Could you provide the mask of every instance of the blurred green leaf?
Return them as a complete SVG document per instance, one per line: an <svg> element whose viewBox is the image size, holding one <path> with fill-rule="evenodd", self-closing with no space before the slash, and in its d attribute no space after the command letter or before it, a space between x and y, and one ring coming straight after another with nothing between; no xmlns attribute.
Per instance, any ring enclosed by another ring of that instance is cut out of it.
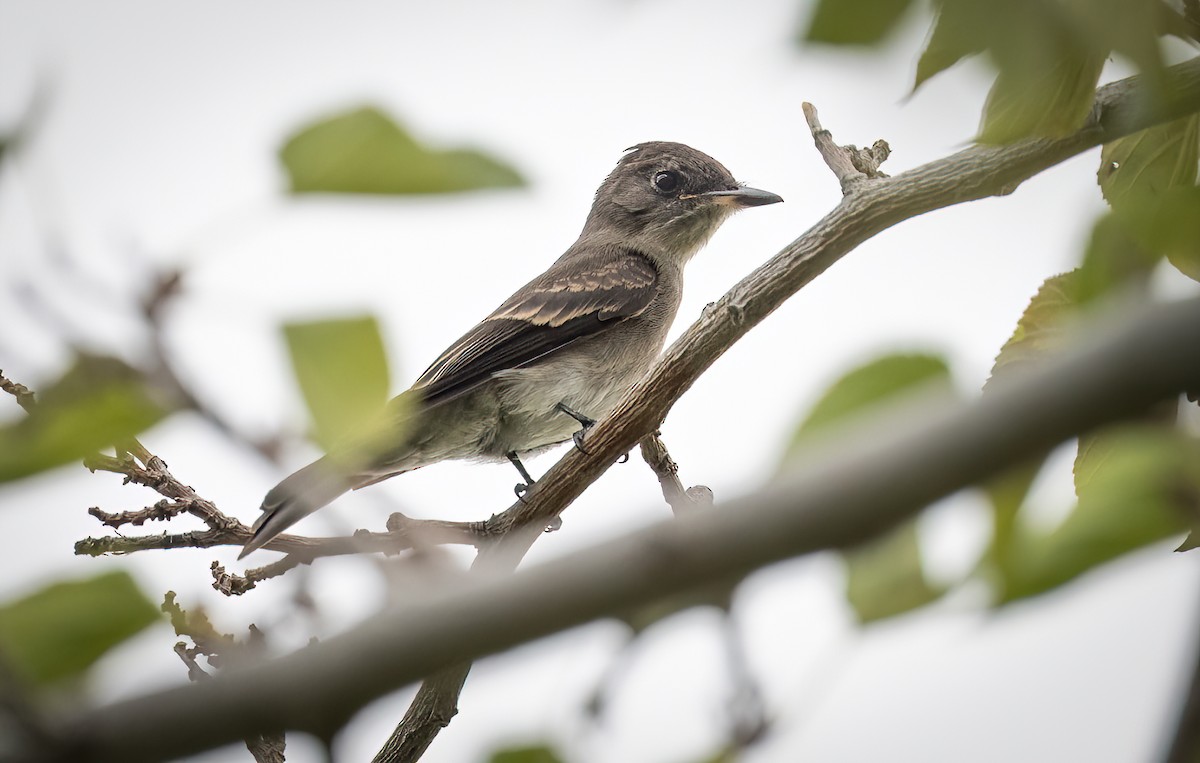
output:
<svg viewBox="0 0 1200 763"><path fill-rule="evenodd" d="M847 598L863 624L900 614L924 605L940 597L945 591L929 584L924 574L915 523L908 522L870 542L842 553L847 569ZM881 357L844 375L829 388L796 430L784 461L795 458L805 445L837 425L845 423L871 408L933 383L950 386L950 371L943 358L927 354L895 354Z"/></svg>
<svg viewBox="0 0 1200 763"><path fill-rule="evenodd" d="M494 751L488 759L489 763L562 763L563 759L548 745L536 745L510 748Z"/></svg>
<svg viewBox="0 0 1200 763"><path fill-rule="evenodd" d="M1052 63L1034 67L1010 65L1000 70L986 101L980 132L977 138L980 143L1003 144L1031 137L1062 137L1075 131L1083 125L1092 108L1095 91L1105 60L1103 55L1065 51Z"/></svg>
<svg viewBox="0 0 1200 763"><path fill-rule="evenodd" d="M882 357L844 375L829 388L794 432L785 459L795 453L798 449L832 425L842 424L865 409L893 398L901 393L910 391L924 384L937 381L949 384L950 376L948 367L943 359L937 356L924 354L895 354Z"/></svg>
<svg viewBox="0 0 1200 763"><path fill-rule="evenodd" d="M388 365L378 324L372 316L287 324L284 329L294 372L313 421L317 441L328 450L335 444L358 435L378 421L387 398L390 385Z"/></svg>
<svg viewBox="0 0 1200 763"><path fill-rule="evenodd" d="M1028 531L1014 544L1004 569L1006 576L999 601L1003 603L1049 591L1104 563L1130 551L1185 530L1200 489L1200 446L1173 430L1161 427L1128 427L1112 430L1092 440L1077 462L1076 471L1079 499L1075 508L1059 526L1045 535Z"/></svg>
<svg viewBox="0 0 1200 763"><path fill-rule="evenodd" d="M1194 524L1192 529L1180 546L1175 549L1178 552L1186 552L1200 547L1200 530L1197 530Z"/></svg>
<svg viewBox="0 0 1200 763"><path fill-rule="evenodd" d="M320 120L303 128L287 140L279 154L290 179L290 192L295 193L419 194L449 193L488 188L522 186L525 182L514 168L480 151L469 149L438 150L422 145L399 124L377 109L367 106Z"/></svg>
<svg viewBox="0 0 1200 763"><path fill-rule="evenodd" d="M961 0L942 0L936 3L937 9L932 31L918 61L913 91L920 87L925 81L953 65L963 58L982 52L987 48L988 40L980 23L980 14L987 11L986 7L973 2Z"/></svg>
<svg viewBox="0 0 1200 763"><path fill-rule="evenodd" d="M1013 557L1013 547L1021 538L1020 511L1036 478L1044 466L1048 453L1043 453L991 479L982 487L992 507L992 539L979 561L976 571L997 588L1003 589L1005 579L1012 575L1006 570Z"/></svg>
<svg viewBox="0 0 1200 763"><path fill-rule="evenodd" d="M803 41L848 45L871 45L879 43L895 28L913 0L820 0L803 36Z"/></svg>
<svg viewBox="0 0 1200 763"><path fill-rule="evenodd" d="M1140 246L1155 256L1165 254L1169 262L1187 276L1200 281L1200 190L1196 189L1197 167L1200 162L1200 115L1194 115L1111 142L1104 147L1098 176L1102 191L1114 214Z"/></svg>
<svg viewBox="0 0 1200 763"><path fill-rule="evenodd" d="M1149 200L1159 199L1171 189L1196 185L1197 165L1200 160L1200 115L1193 115L1141 131L1105 144L1102 148L1098 179L1104 198L1116 210L1128 208L1135 213L1140 213Z"/></svg>
<svg viewBox="0 0 1200 763"><path fill-rule="evenodd" d="M1073 314L1079 302L1079 280L1078 271L1072 271L1045 280L1019 320L1013 334L1001 349L994 363L991 375L985 384L985 392L999 376L1037 360L1061 348L1066 320Z"/></svg>
<svg viewBox="0 0 1200 763"><path fill-rule="evenodd" d="M40 685L79 675L108 651L158 620L158 610L140 591L131 577L125 572L111 572L85 580L56 583L18 600L0 606L0 651L23 679Z"/></svg>
<svg viewBox="0 0 1200 763"><path fill-rule="evenodd" d="M1162 260L1161 254L1144 246L1130 234L1126 225L1111 213L1100 218L1095 225L1084 254L1083 262L1077 272L1076 296L1081 306L1114 290L1137 285L1143 285L1156 265Z"/></svg>
<svg viewBox="0 0 1200 763"><path fill-rule="evenodd" d="M885 535L843 554L847 567L847 598L861 623L865 624L901 614L925 605L941 597L946 589L932 586L927 580L922 567L919 540L915 521L908 521Z"/></svg>
<svg viewBox="0 0 1200 763"><path fill-rule="evenodd" d="M964 57L985 52L998 73L985 108L978 140L989 143L1005 143L1028 137L1056 137L1071 132L1083 124L1090 111L1101 68L1114 50L1131 59L1153 84L1162 82L1162 65L1158 41L1161 6L1155 0L939 0L933 28L918 63L913 90Z"/></svg>
<svg viewBox="0 0 1200 763"><path fill-rule="evenodd" d="M38 395L38 403L28 415L0 429L0 482L9 481L78 460L137 434L161 420L167 410L152 397L136 370L116 359L96 356L80 356L72 367L57 381Z"/></svg>

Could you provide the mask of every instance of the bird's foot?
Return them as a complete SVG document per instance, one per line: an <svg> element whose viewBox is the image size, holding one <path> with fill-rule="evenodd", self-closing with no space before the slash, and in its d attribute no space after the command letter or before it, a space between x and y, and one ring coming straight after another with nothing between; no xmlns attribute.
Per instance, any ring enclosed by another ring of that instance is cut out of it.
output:
<svg viewBox="0 0 1200 763"><path fill-rule="evenodd" d="M510 451L505 455L508 459L518 471L524 482L517 483L514 487L514 492L516 496L521 502L525 502L524 496L535 483L535 481L524 466L515 451Z"/></svg>
<svg viewBox="0 0 1200 763"><path fill-rule="evenodd" d="M573 418L580 423L582 428L572 436L575 447L586 455L590 455L589 451L584 447L584 440L587 432L595 425L596 421L586 415L574 410L563 402L558 402L555 407L559 411Z"/></svg>
<svg viewBox="0 0 1200 763"><path fill-rule="evenodd" d="M588 430L586 427L574 433L572 437L573 443L578 450L586 455L591 455L589 451L584 446L584 442L585 436Z"/></svg>
<svg viewBox="0 0 1200 763"><path fill-rule="evenodd" d="M523 503L526 503L525 496L531 486L525 483L517 483L514 487L514 493L518 500Z"/></svg>
<svg viewBox="0 0 1200 763"><path fill-rule="evenodd" d="M555 516L547 525L544 529L545 534L546 533L554 532L561 529L563 523L559 516Z"/></svg>

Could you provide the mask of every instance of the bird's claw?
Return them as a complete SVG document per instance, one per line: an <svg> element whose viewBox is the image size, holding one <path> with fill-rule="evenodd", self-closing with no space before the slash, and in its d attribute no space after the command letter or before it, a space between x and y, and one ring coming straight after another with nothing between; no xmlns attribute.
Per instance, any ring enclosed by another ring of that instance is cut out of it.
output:
<svg viewBox="0 0 1200 763"><path fill-rule="evenodd" d="M528 491L530 486L525 483L517 483L514 487L514 493L519 501L525 504L525 495Z"/></svg>
<svg viewBox="0 0 1200 763"><path fill-rule="evenodd" d="M586 426L573 434L572 438L575 446L579 451L586 455L592 455L584 446L584 441L587 430L590 428Z"/></svg>

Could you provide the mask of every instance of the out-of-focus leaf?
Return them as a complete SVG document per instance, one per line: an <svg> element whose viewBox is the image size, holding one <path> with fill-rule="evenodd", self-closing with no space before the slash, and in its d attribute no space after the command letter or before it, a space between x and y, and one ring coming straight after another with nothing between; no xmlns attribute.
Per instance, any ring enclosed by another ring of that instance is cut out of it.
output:
<svg viewBox="0 0 1200 763"><path fill-rule="evenodd" d="M1083 125L1093 105L1095 89L1105 60L1102 55L1065 51L1051 64L1030 72L1027 67L1010 66L1001 69L992 87L985 105L981 128L977 140L982 143L1003 144L1031 137L1062 137L1075 131Z"/></svg>
<svg viewBox="0 0 1200 763"><path fill-rule="evenodd" d="M125 572L111 572L87 580L56 583L18 600L0 606L0 648L10 666L17 670L21 678L33 683L44 684L79 675L109 650L159 620L158 610L140 591L131 577Z"/></svg>
<svg viewBox="0 0 1200 763"><path fill-rule="evenodd" d="M1129 231L1126 225L1112 213L1100 218L1094 227L1085 252L1083 262L1077 272L1077 286L1076 295L1080 305L1085 304L1116 289L1144 284L1155 265L1161 261L1161 254L1142 245Z"/></svg>
<svg viewBox="0 0 1200 763"><path fill-rule="evenodd" d="M1150 200L1158 200L1171 189L1196 185L1197 166L1200 161L1200 115L1193 115L1110 141L1102 147L1098 179L1104 199L1116 210L1126 208L1137 215Z"/></svg>
<svg viewBox="0 0 1200 763"><path fill-rule="evenodd" d="M1049 591L1100 565L1130 551L1185 530L1200 492L1200 449L1195 442L1168 428L1142 428L1115 429L1092 441L1076 468L1079 499L1075 508L1057 528L1045 535L1028 532L1013 546L1004 569L1006 576L999 601L1003 603Z"/></svg>
<svg viewBox="0 0 1200 763"><path fill-rule="evenodd" d="M953 65L965 57L979 53L986 49L988 41L980 22L979 14L982 9L977 3L961 0L943 0L938 4L937 13L932 30L918 61L913 91L930 78Z"/></svg>
<svg viewBox="0 0 1200 763"><path fill-rule="evenodd" d="M909 522L868 543L842 553L847 569L847 598L863 624L907 612L939 598L945 591L928 583L922 567L919 541L914 522ZM935 382L950 387L950 372L946 363L941 357L925 354L897 354L882 357L848 373L831 386L796 430L784 463L802 450L805 445L837 425L845 423L871 408Z"/></svg>
<svg viewBox="0 0 1200 763"><path fill-rule="evenodd" d="M28 415L0 429L0 482L13 480L74 461L133 436L155 424L167 413L165 407L153 398L135 370L117 359L94 356L80 356L72 367L55 383L41 392L38 403Z"/></svg>
<svg viewBox="0 0 1200 763"><path fill-rule="evenodd" d="M1075 31L1080 42L1094 52L1112 51L1125 57L1135 64L1146 82L1153 88L1161 87L1164 66L1158 37L1165 32L1164 17L1165 4L1160 0L1058 0L1061 4L1061 16L1065 24Z"/></svg>
<svg viewBox="0 0 1200 763"><path fill-rule="evenodd" d="M1155 255L1165 254L1172 265L1194 280L1200 280L1200 190L1196 189L1198 163L1200 159L1200 115L1192 115L1109 143L1103 148L1101 165L1098 176L1102 191L1118 219L1141 246Z"/></svg>
<svg viewBox="0 0 1200 763"><path fill-rule="evenodd" d="M1089 111L1100 68L1114 50L1132 59L1153 84L1162 82L1162 65L1157 38L1160 8L1155 0L939 0L934 26L918 63L913 89L964 57L985 52L998 73L982 122L980 140L992 143L1010 142L1024 137L1062 135L1081 126Z"/></svg>
<svg viewBox="0 0 1200 763"><path fill-rule="evenodd" d="M382 408L386 402L390 383L387 360L378 324L372 316L288 324L284 328L295 375L313 421L316 439L326 449L353 436L357 437L379 420Z"/></svg>
<svg viewBox="0 0 1200 763"><path fill-rule="evenodd" d="M515 747L494 751L488 759L489 763L563 763L563 759L549 745L533 745L535 746Z"/></svg>
<svg viewBox="0 0 1200 763"><path fill-rule="evenodd" d="M861 623L865 624L901 614L923 606L941 597L946 590L931 585L927 580L921 564L921 554L915 521L909 521L885 535L843 554L847 567L847 598Z"/></svg>
<svg viewBox="0 0 1200 763"><path fill-rule="evenodd" d="M950 376L948 367L942 358L925 354L896 354L882 357L848 373L832 385L815 405L794 432L785 460L813 438L821 434L832 425L842 424L865 409L893 398L897 395L934 381L949 383Z"/></svg>
<svg viewBox="0 0 1200 763"><path fill-rule="evenodd" d="M994 363L991 375L985 385L985 392L999 376L1044 357L1061 348L1065 323L1079 303L1078 270L1048 278L1041 286L1022 315L1013 334L1001 349Z"/></svg>
<svg viewBox="0 0 1200 763"><path fill-rule="evenodd" d="M1166 254L1167 260L1182 273L1196 281L1200 281L1200 187L1173 189L1164 196L1157 210L1154 243L1159 245Z"/></svg>
<svg viewBox="0 0 1200 763"><path fill-rule="evenodd" d="M1170 189L1156 197L1136 195L1137 202L1123 209L1118 216L1138 242L1153 252L1165 254L1169 262L1183 273L1196 280L1200 280L1200 188L1193 186Z"/></svg>
<svg viewBox="0 0 1200 763"><path fill-rule="evenodd" d="M1168 253L1167 258L1176 269L1193 280L1200 281L1200 246L1189 251L1183 250L1173 250Z"/></svg>
<svg viewBox="0 0 1200 763"><path fill-rule="evenodd" d="M820 0L801 41L849 45L874 45L883 40L897 25L911 4L913 0Z"/></svg>
<svg viewBox="0 0 1200 763"><path fill-rule="evenodd" d="M514 168L480 151L465 148L441 150L422 145L400 125L376 108L363 107L324 119L305 127L289 138L279 153L289 175L291 193L424 194L447 193L489 188L522 186L525 182Z"/></svg>
<svg viewBox="0 0 1200 763"><path fill-rule="evenodd" d="M1011 549L1019 531L1019 513L1034 481L1043 467L1047 454L1042 454L991 479L982 487L991 504L992 512L992 540L980 562L986 573L993 574L1002 569L1010 557Z"/></svg>

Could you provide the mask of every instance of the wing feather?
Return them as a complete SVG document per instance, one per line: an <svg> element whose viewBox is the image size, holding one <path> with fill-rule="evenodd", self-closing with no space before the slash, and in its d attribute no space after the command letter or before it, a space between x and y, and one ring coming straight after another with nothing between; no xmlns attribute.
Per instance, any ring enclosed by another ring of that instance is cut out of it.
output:
<svg viewBox="0 0 1200 763"><path fill-rule="evenodd" d="M500 371L529 366L581 339L592 336L646 309L658 290L658 271L647 257L633 250L605 248L582 255L569 253L503 303L492 314L453 344L426 370L413 386L430 405L462 395Z"/></svg>

